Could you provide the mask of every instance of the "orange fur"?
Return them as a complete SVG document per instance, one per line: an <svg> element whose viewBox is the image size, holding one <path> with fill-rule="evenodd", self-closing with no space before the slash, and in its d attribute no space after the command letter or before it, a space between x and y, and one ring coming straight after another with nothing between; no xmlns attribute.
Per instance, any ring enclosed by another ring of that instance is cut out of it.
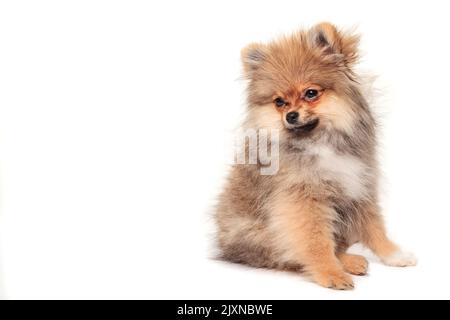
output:
<svg viewBox="0 0 450 320"><path fill-rule="evenodd" d="M292 261L297 262L301 261L305 268L304 270L310 274L315 281L324 286L339 289L344 289L353 287L353 282L344 272L343 268L335 254L335 244L332 238L332 232L331 221L333 213L324 205L318 201L313 199L295 199L295 197L289 197L281 196L274 201L274 215L272 218L273 231L276 237L277 245L287 248L283 255L283 259L287 262Z"/></svg>
<svg viewBox="0 0 450 320"><path fill-rule="evenodd" d="M365 225L362 233L362 242L368 247L377 255L382 258L393 254L399 249L398 246L388 239L383 221L381 216L376 212L377 208L368 208L373 214L369 214L370 218Z"/></svg>
<svg viewBox="0 0 450 320"><path fill-rule="evenodd" d="M263 176L259 174L260 163L233 166L226 186L220 197L216 215L219 245L223 259L259 267L304 270L320 285L336 289L351 289L354 283L348 274L362 275L367 272L368 264L366 258L346 253L347 248L357 241L365 244L388 265L399 266L414 265L413 256L402 253L394 243L388 239L381 215L378 209L376 145L376 124L353 67L358 58L357 48L359 37L339 30L329 23L323 23L305 31L301 31L266 44L254 43L241 50L244 74L248 82L248 107L243 129L263 129L278 130L280 139L279 171L273 176ZM287 121L288 113L298 113L297 121ZM313 98L307 95L308 90L314 90Z"/></svg>
<svg viewBox="0 0 450 320"><path fill-rule="evenodd" d="M363 256L350 254L346 253L338 253L337 256L341 263L345 271L351 274L356 275L364 275L367 273L368 267L368 262Z"/></svg>

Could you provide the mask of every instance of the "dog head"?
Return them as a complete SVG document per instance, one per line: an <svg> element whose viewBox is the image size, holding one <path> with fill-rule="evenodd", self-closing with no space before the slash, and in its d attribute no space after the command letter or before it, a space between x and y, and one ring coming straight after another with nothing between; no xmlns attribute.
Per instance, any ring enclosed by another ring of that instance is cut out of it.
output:
<svg viewBox="0 0 450 320"><path fill-rule="evenodd" d="M337 129L350 133L355 119L356 106L359 98L359 91L355 90L356 78L353 68L358 59L358 36L340 31L330 23L321 23L308 30L297 32L289 36L285 36L266 44L258 43L251 44L244 48L241 54L245 78L249 80L248 91L248 100L250 111L250 122L257 128L264 127L282 129L296 136L303 134L310 134L321 129Z"/></svg>

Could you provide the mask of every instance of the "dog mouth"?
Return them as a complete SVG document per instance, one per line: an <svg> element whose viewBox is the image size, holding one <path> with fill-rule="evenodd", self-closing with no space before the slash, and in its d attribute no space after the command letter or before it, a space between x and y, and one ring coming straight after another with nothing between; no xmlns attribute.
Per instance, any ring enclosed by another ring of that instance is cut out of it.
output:
<svg viewBox="0 0 450 320"><path fill-rule="evenodd" d="M320 119L316 118L304 124L296 126L289 128L289 130L295 133L305 133L310 132L315 129L318 125L319 124L319 120Z"/></svg>

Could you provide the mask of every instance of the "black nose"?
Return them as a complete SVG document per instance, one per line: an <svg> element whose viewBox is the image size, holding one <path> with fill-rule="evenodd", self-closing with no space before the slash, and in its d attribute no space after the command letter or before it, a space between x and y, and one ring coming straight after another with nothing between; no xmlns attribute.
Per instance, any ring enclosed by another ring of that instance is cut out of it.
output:
<svg viewBox="0 0 450 320"><path fill-rule="evenodd" d="M299 113L297 112L290 112L286 114L286 119L289 124L293 124L297 123L297 121L299 117Z"/></svg>

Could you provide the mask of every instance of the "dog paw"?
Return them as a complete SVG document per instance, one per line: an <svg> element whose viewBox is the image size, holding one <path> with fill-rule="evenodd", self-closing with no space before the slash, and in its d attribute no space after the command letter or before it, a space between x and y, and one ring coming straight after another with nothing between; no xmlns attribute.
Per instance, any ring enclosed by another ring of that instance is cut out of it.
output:
<svg viewBox="0 0 450 320"><path fill-rule="evenodd" d="M322 272L314 274L314 280L320 285L324 287L339 290L350 290L354 288L353 282L350 276L343 272Z"/></svg>
<svg viewBox="0 0 450 320"><path fill-rule="evenodd" d="M389 266L402 267L410 266L414 266L417 264L417 260L415 256L411 253L407 252L404 252L400 250L396 252L390 255L391 256L384 257L381 259L383 263Z"/></svg>
<svg viewBox="0 0 450 320"><path fill-rule="evenodd" d="M349 254L345 254L340 257L340 260L343 266L345 271L351 274L356 275L363 275L367 274L368 268L368 263L367 259L362 256L358 255Z"/></svg>

